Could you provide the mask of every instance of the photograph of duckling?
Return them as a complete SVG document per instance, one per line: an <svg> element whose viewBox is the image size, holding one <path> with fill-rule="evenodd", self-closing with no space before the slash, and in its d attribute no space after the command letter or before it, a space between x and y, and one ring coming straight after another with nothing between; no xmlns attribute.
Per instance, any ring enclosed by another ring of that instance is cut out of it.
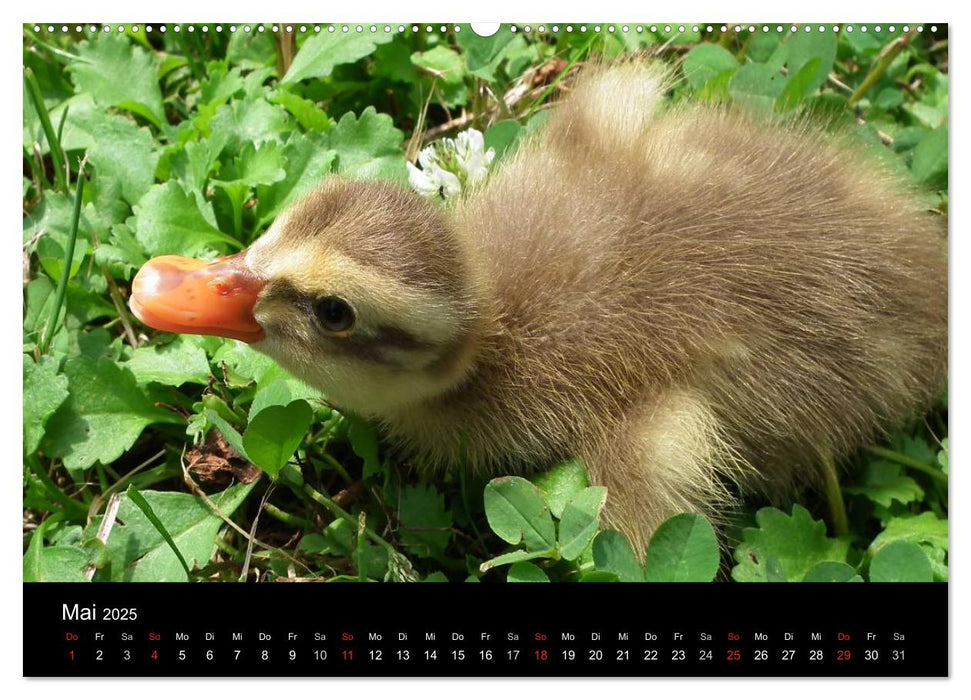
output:
<svg viewBox="0 0 971 700"><path fill-rule="evenodd" d="M203 31L200 25L168 25L117 36L25 29L25 117L25 580L818 581L947 580L947 26L837 25L670 26L632 25L501 26L489 37L462 26L325 27L286 33L276 24ZM156 66L128 95L108 94L95 71ZM63 86L46 70L53 47L76 58ZM147 154L153 166L144 172L126 158Z"/></svg>

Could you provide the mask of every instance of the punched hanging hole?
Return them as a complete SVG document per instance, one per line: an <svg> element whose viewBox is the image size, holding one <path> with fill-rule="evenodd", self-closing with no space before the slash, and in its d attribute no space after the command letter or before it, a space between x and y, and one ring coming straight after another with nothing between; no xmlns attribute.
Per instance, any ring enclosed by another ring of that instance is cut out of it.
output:
<svg viewBox="0 0 971 700"><path fill-rule="evenodd" d="M474 33L481 37L489 37L497 33L501 27L501 23L471 23L470 26Z"/></svg>

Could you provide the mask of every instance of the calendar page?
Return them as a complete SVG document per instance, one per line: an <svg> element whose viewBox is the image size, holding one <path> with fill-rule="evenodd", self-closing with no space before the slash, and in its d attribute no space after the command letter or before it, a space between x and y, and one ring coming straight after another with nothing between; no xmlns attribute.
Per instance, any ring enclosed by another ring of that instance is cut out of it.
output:
<svg viewBox="0 0 971 700"><path fill-rule="evenodd" d="M948 25L943 23L548 22L544 23L28 23L23 26L23 639L25 676L586 677L947 677L948 663Z"/></svg>

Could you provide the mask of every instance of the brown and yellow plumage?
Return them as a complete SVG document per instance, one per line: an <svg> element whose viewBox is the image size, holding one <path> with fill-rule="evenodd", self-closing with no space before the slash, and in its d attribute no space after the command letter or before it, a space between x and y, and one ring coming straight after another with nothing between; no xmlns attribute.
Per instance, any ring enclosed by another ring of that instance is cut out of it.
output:
<svg viewBox="0 0 971 700"><path fill-rule="evenodd" d="M947 258L943 223L922 210L910 188L853 139L825 134L805 120L768 121L715 105L667 105L662 98L664 76L648 64L634 62L588 71L540 131L454 207L444 209L394 185L332 179L286 213L246 252L245 263L265 284L253 312L266 337L255 344L340 405L380 421L392 439L424 464L499 473L540 467L573 455L585 460L594 482L608 487L607 523L631 535L639 551L659 521L681 510L715 512L729 502L732 481L776 496L814 475L819 459L847 453L930 404L943 385L947 359ZM314 303L336 297L353 310L354 326L338 333L321 327Z"/></svg>

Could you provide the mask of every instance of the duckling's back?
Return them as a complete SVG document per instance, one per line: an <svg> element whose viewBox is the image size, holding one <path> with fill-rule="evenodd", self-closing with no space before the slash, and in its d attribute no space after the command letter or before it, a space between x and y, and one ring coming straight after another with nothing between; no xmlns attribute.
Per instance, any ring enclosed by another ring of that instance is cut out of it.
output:
<svg viewBox="0 0 971 700"><path fill-rule="evenodd" d="M604 452L629 415L665 411L659 396L687 396L720 446L714 467L772 492L786 489L821 456L839 456L928 405L942 388L947 358L947 246L941 219L922 211L913 192L876 157L847 137L827 135L806 121L761 120L720 106L663 106L663 76L647 64L631 63L590 72L535 136L456 212L496 306L489 311L491 333L468 391L482 396L477 410L515 411L517 428L485 418L469 438L471 454L491 461L490 445L501 439L520 446L522 457ZM691 491L691 475L680 488Z"/></svg>

